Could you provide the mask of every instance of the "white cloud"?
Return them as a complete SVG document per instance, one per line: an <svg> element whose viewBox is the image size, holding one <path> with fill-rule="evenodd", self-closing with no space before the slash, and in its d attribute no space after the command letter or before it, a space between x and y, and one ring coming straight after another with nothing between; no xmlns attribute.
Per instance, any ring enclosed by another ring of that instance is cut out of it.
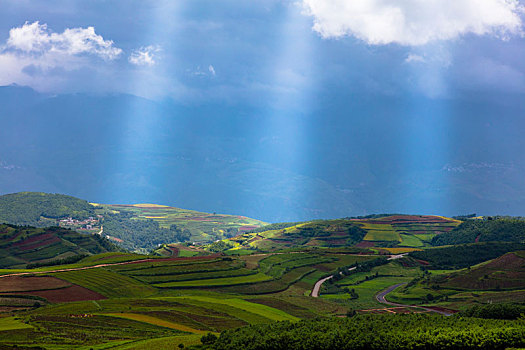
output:
<svg viewBox="0 0 525 350"><path fill-rule="evenodd" d="M113 63L122 53L122 49L115 46L113 41L105 39L96 33L94 27L80 28L68 28L60 33L54 32L45 25L37 21L32 23L27 22L19 27L12 28L5 43L0 44L0 85L18 84L29 86L39 91L59 91L63 89L76 91L81 90L87 86L95 86L99 91L104 87L101 78L107 77L107 71L115 67ZM104 64L100 64L101 59Z"/></svg>
<svg viewBox="0 0 525 350"><path fill-rule="evenodd" d="M5 48L29 54L43 55L47 53L70 55L90 54L95 55L107 60L111 60L115 59L122 53L121 49L114 46L112 40L106 40L101 36L96 34L94 27L80 28L67 28L61 33L55 33L49 31L46 24L41 24L37 21L30 24L27 22L21 27L12 28L9 32L9 37Z"/></svg>
<svg viewBox="0 0 525 350"><path fill-rule="evenodd" d="M212 66L214 65L209 65L208 69L210 73L214 76L216 76L216 72L214 67Z"/></svg>
<svg viewBox="0 0 525 350"><path fill-rule="evenodd" d="M301 0L306 14L314 17L314 24L313 29L324 38L338 38L346 36L353 36L373 45L380 45L393 43L410 46L423 45L436 40L450 40L466 34L472 33L478 35L492 35L505 39L512 35L522 35L522 22L520 15L524 13L524 7L516 0Z"/></svg>
<svg viewBox="0 0 525 350"><path fill-rule="evenodd" d="M146 47L142 47L133 51L127 60L134 65L143 66L152 66L156 64L156 53L160 51L160 47L151 45Z"/></svg>

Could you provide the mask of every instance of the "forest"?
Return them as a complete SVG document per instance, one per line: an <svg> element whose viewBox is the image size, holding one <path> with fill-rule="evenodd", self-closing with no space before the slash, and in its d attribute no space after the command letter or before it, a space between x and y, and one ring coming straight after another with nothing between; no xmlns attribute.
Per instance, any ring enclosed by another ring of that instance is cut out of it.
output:
<svg viewBox="0 0 525 350"><path fill-rule="evenodd" d="M279 349L369 349L373 350L408 349L442 350L447 349L500 349L525 346L525 319L521 318L513 321L462 317L458 316L446 317L422 314L409 314L405 315L359 315L349 318L340 318L305 320L296 323L286 322L250 326L222 332L218 338L209 345L209 349L226 350L235 349L256 350Z"/></svg>
<svg viewBox="0 0 525 350"><path fill-rule="evenodd" d="M489 218L483 220L471 219L463 222L450 232L438 235L432 239L432 246L452 245L479 242L523 242L525 238L525 220L518 218Z"/></svg>
<svg viewBox="0 0 525 350"><path fill-rule="evenodd" d="M488 260L496 258L508 252L516 251L525 249L525 244L521 243L500 242L463 244L454 246L430 249L419 251L410 252L408 256L430 263L429 269L457 269L469 267Z"/></svg>

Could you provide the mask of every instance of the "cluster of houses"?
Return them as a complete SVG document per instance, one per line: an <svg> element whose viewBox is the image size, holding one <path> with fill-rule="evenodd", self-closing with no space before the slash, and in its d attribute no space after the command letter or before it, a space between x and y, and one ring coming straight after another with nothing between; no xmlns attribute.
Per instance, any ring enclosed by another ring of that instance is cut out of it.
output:
<svg viewBox="0 0 525 350"><path fill-rule="evenodd" d="M86 230L91 230L100 225L100 220L102 217L101 215L97 215L97 217L90 217L84 220L80 220L74 219L70 217L63 219L59 220L59 226L62 227L73 227L77 229Z"/></svg>

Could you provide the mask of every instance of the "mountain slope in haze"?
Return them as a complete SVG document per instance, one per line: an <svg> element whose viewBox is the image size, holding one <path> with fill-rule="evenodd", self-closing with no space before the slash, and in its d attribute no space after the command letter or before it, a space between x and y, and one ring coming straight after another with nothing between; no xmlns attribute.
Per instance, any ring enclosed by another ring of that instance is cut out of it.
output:
<svg viewBox="0 0 525 350"><path fill-rule="evenodd" d="M129 95L94 96L77 94L51 96L37 93L27 87L0 87L0 140L0 194L29 190L68 194L102 203L160 203L209 212L233 213L272 222L293 221L354 216L377 212L438 213L445 215L473 212L492 215L497 214L520 215L525 209L524 159L515 151L523 149L523 126L516 123L524 107L501 96L501 106L481 101L457 101L453 112L442 108L451 102L437 99L426 100L424 118L411 104L394 97L379 97L375 100L344 96L347 109L336 109L332 103L305 114L283 115L281 111L220 104L187 107L170 101L152 101ZM494 142L491 135L506 135L504 142Z"/></svg>
<svg viewBox="0 0 525 350"><path fill-rule="evenodd" d="M89 255L115 251L119 250L116 246L98 235L90 235L80 234L74 231L58 227L40 228L1 224L0 227L0 268L21 268L25 267L29 264L34 264L46 265L66 259L70 261L76 257L80 258Z"/></svg>

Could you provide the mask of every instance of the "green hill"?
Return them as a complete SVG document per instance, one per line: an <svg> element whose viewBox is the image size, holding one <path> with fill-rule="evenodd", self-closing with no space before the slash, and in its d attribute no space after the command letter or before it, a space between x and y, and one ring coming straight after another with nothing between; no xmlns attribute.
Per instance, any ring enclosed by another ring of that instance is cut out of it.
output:
<svg viewBox="0 0 525 350"><path fill-rule="evenodd" d="M211 214L167 206L151 204L119 205L95 204L67 195L26 192L0 196L0 223L41 227L58 226L88 233L102 233L108 238L127 249L146 253L160 245L179 242L209 242L235 236L240 233L258 228L266 224L261 221L241 216L218 214Z"/></svg>
<svg viewBox="0 0 525 350"><path fill-rule="evenodd" d="M209 248L214 251L254 249L265 251L303 247L344 247L355 246L359 248L371 248L393 253L407 252L430 246L432 238L450 231L459 225L462 221L439 216L411 215L391 215L385 214L361 218L326 220L316 220L308 222L271 224L214 244Z"/></svg>
<svg viewBox="0 0 525 350"><path fill-rule="evenodd" d="M0 224L0 268L21 268L29 265L38 266L51 265L62 262L72 262L88 255L103 253L117 250L117 247L105 239L97 235L84 235L71 230L57 227L43 228L36 228L25 226L20 226Z"/></svg>
<svg viewBox="0 0 525 350"><path fill-rule="evenodd" d="M6 223L18 225L26 225L38 227L45 227L55 225L57 219L69 217L80 220L87 218L94 215L94 208L87 201L66 195L31 192L22 192L20 193L9 194L0 196L0 223Z"/></svg>
<svg viewBox="0 0 525 350"><path fill-rule="evenodd" d="M468 220L462 223L454 229L449 232L433 238L432 245L436 246L458 244L467 243L496 241L503 242L517 242L515 243L525 242L525 221L521 218L499 218L490 220L488 219L480 220L474 219Z"/></svg>

